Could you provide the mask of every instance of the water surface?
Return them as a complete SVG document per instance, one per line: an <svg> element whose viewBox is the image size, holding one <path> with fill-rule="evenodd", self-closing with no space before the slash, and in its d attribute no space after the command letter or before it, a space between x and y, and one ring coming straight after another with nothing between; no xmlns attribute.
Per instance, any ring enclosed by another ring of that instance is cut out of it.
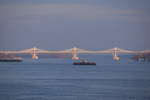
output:
<svg viewBox="0 0 150 100"><path fill-rule="evenodd" d="M140 62L132 61L129 56L123 56L119 62L112 61L111 56L97 56L95 55L91 56L83 55L82 57L88 58L92 61L96 61L97 65L95 66L77 66L72 65L72 61L67 59L40 59L36 61L27 58L23 62L17 63L10 63L0 62L0 100L150 100L150 62L144 62L146 63Z"/></svg>

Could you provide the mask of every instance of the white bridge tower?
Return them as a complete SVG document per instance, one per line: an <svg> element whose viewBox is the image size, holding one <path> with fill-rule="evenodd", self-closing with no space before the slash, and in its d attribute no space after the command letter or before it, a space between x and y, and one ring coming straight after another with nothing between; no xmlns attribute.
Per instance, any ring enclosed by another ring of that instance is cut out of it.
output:
<svg viewBox="0 0 150 100"><path fill-rule="evenodd" d="M120 57L118 57L117 52L118 48L114 48L113 59L114 60L118 60L116 61L120 60Z"/></svg>
<svg viewBox="0 0 150 100"><path fill-rule="evenodd" d="M77 57L77 48L75 47L73 48L72 49L72 59L75 60L79 60L79 57Z"/></svg>
<svg viewBox="0 0 150 100"><path fill-rule="evenodd" d="M32 59L38 59L37 52L36 54L37 48L33 47L35 48L33 48Z"/></svg>

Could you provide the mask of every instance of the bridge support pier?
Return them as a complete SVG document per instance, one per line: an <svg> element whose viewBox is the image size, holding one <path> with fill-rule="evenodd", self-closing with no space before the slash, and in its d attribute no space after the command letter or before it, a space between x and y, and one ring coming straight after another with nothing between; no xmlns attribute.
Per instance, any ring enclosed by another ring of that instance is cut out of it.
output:
<svg viewBox="0 0 150 100"><path fill-rule="evenodd" d="M73 55L72 59L75 60L79 60L79 57L77 57L77 54L73 54Z"/></svg>
<svg viewBox="0 0 150 100"><path fill-rule="evenodd" d="M35 54L33 54L32 57L32 59L38 59L38 56Z"/></svg>
<svg viewBox="0 0 150 100"><path fill-rule="evenodd" d="M113 60L117 60L116 61L120 60L120 57L116 56L113 56Z"/></svg>
<svg viewBox="0 0 150 100"><path fill-rule="evenodd" d="M33 48L32 60L33 59L38 59L38 57L36 53L36 48Z"/></svg>
<svg viewBox="0 0 150 100"><path fill-rule="evenodd" d="M75 60L79 60L79 57L77 57L77 48L74 47L72 50L72 57L73 55L72 59Z"/></svg>
<svg viewBox="0 0 150 100"><path fill-rule="evenodd" d="M115 48L113 55L113 60L117 60L116 61L120 60L120 57L118 56L116 50L117 52L117 48Z"/></svg>

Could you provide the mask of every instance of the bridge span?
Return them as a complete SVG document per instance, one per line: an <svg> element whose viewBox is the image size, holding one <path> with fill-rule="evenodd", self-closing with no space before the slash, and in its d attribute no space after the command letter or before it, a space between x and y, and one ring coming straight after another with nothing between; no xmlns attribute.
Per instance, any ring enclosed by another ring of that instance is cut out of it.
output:
<svg viewBox="0 0 150 100"><path fill-rule="evenodd" d="M38 59L38 55L41 54L72 54L72 58L73 60L77 60L79 59L78 55L81 54L112 54L113 58L113 60L118 60L121 58L117 55L122 54L137 54L150 53L150 50L136 51L131 50L127 50L119 48L115 48L104 50L94 50L96 51L91 50L87 50L74 47L74 48L63 50L55 50L53 51L49 50L45 50L34 47L34 48L22 50L12 51L0 51L0 54L28 54L32 55L32 59Z"/></svg>

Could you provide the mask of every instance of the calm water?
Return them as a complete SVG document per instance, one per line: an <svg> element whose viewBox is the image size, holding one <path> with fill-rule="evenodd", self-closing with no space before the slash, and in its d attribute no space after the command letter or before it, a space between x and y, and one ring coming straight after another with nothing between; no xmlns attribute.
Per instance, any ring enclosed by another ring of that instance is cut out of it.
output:
<svg viewBox="0 0 150 100"><path fill-rule="evenodd" d="M84 55L83 57L89 58L91 62L92 61L96 61L98 65L94 66L73 66L71 60L63 59L42 59L35 61L30 59L26 59L20 63L0 63L0 100L150 100L150 63L146 62L147 63L141 63L130 60L127 56L123 56L121 61L118 62L112 61L111 56L88 56Z"/></svg>

